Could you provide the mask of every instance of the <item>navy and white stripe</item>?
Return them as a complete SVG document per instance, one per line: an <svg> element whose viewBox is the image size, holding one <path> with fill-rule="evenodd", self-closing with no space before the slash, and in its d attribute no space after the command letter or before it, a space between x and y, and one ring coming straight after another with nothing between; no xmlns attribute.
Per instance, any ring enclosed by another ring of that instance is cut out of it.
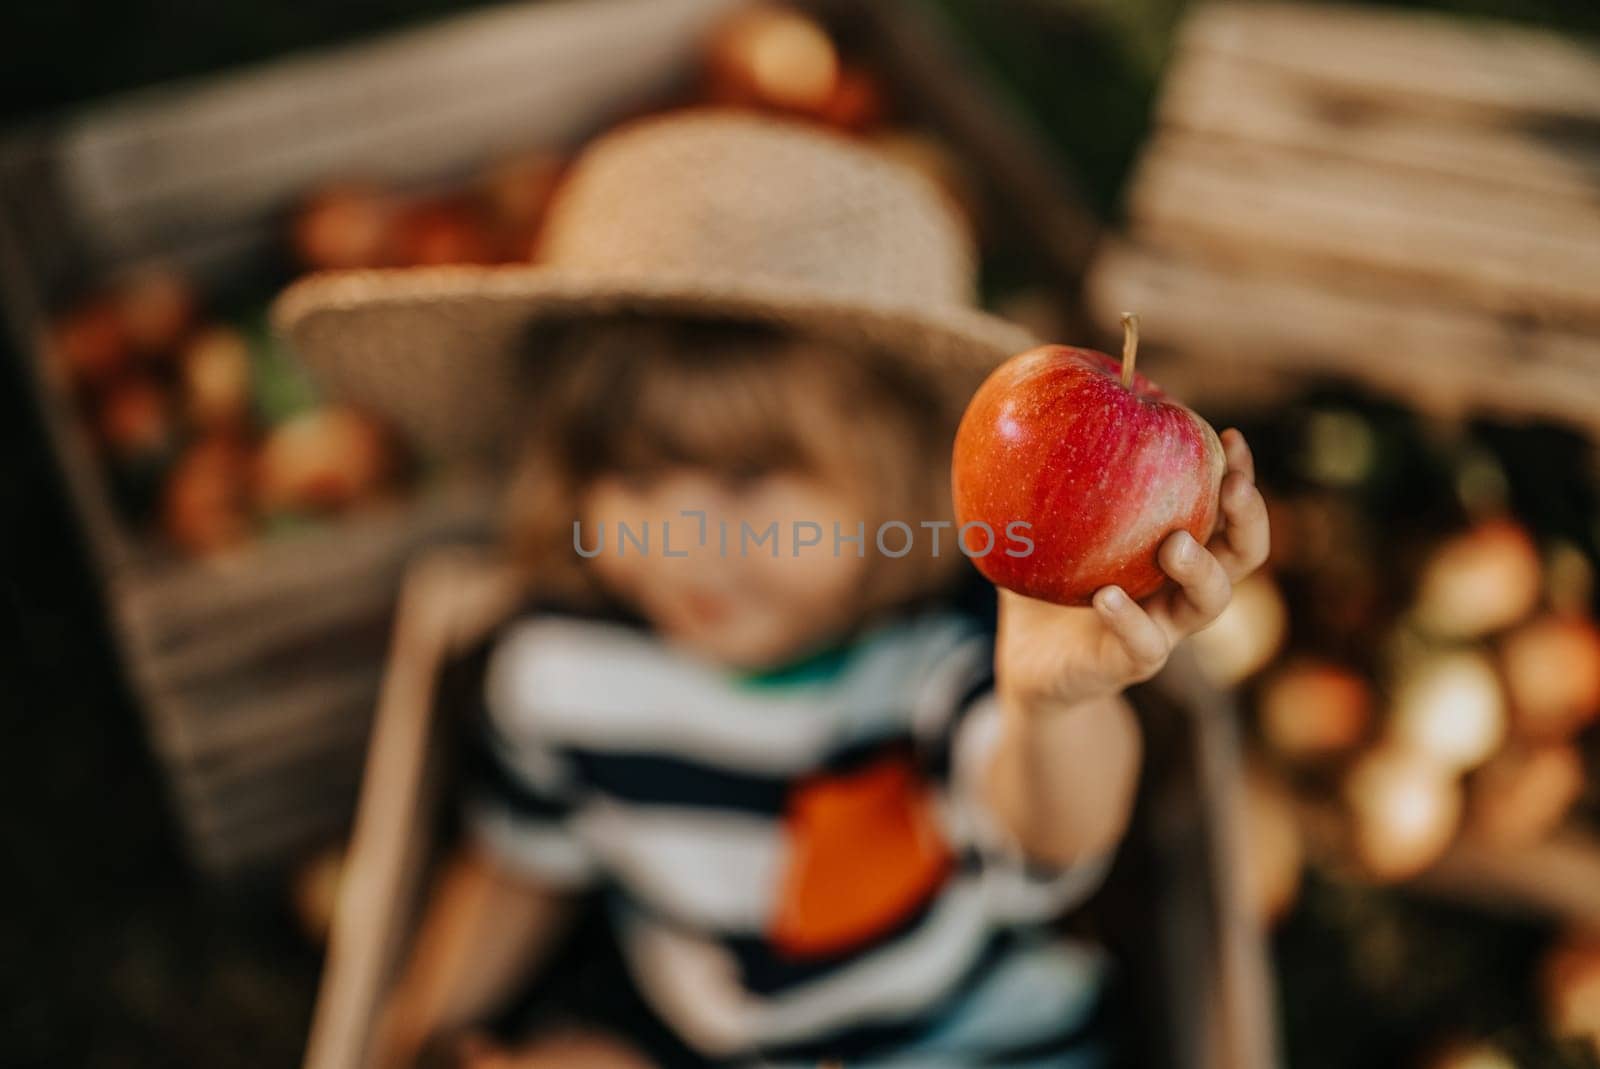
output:
<svg viewBox="0 0 1600 1069"><path fill-rule="evenodd" d="M624 952L645 996L686 1041L713 1056L757 1059L753 1064L817 1061L809 1053L880 1059L934 1050L927 1044L996 1055L1020 1044L1041 1050L1070 1033L1073 1014L1094 1001L1099 972L1080 951L1073 967L1029 973L1013 933L1052 917L1093 891L1104 866L1090 863L1054 873L1032 872L985 813L975 785L1000 720L992 694L992 640L963 617L930 615L878 629L858 640L834 675L761 686L669 648L645 632L612 624L553 617L522 620L501 638L488 666L482 771L470 803L471 826L503 863L562 887L611 887ZM800 959L767 940L787 856L784 817L795 783L820 774L848 772L891 753L909 753L922 768L957 865L933 898L850 951ZM1050 1026L1016 1020L1004 997L982 994L1014 972L1044 978L1059 1006Z"/></svg>

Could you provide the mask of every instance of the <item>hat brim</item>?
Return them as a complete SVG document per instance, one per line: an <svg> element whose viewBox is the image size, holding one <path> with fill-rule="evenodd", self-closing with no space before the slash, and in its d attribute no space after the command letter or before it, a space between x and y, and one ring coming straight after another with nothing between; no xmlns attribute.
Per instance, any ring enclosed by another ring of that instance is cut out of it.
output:
<svg viewBox="0 0 1600 1069"><path fill-rule="evenodd" d="M780 324L814 336L857 345L935 376L957 412L986 373L1003 359L1038 343L1025 329L976 309L949 306L889 307L754 279L598 274L551 267L517 265L492 267L462 266L341 272L310 276L291 285L273 305L273 323L328 395L386 417L428 454L444 459L499 456L516 435L523 399L517 396L518 364L527 331L540 320L643 311L681 318L731 318Z"/></svg>

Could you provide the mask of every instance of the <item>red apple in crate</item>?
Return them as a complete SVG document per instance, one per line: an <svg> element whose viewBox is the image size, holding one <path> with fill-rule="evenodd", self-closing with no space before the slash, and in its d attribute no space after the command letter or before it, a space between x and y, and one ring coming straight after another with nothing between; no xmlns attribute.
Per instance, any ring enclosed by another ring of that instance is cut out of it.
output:
<svg viewBox="0 0 1600 1069"><path fill-rule="evenodd" d="M185 345L180 355L179 376L185 414L192 426L205 429L234 429L246 425L250 420L252 400L252 370L248 342L237 330L224 326L215 326L200 332Z"/></svg>
<svg viewBox="0 0 1600 1069"><path fill-rule="evenodd" d="M255 526L249 499L251 453L239 440L223 434L203 438L188 448L176 463L167 481L162 501L161 524L167 539L190 556L211 556L240 545L250 540Z"/></svg>
<svg viewBox="0 0 1600 1069"><path fill-rule="evenodd" d="M170 396L155 379L143 374L134 374L117 381L106 389L96 412L95 429L108 454L119 462L132 464L150 461L168 452L176 442L177 428Z"/></svg>
<svg viewBox="0 0 1600 1069"><path fill-rule="evenodd" d="M396 263L402 266L430 266L450 264L488 264L499 258L497 244L486 221L475 205L462 198L441 198L411 205L400 214L393 235L393 253Z"/></svg>
<svg viewBox="0 0 1600 1069"><path fill-rule="evenodd" d="M1439 544L1421 571L1413 612L1417 621L1427 632L1447 639L1473 639L1510 627L1528 616L1537 605L1543 587L1542 562L1534 539L1526 529L1510 519L1490 519Z"/></svg>
<svg viewBox="0 0 1600 1069"><path fill-rule="evenodd" d="M1501 644L1502 668L1518 731L1529 738L1555 740L1571 737L1600 716L1600 626L1579 614L1549 614L1529 621L1508 634Z"/></svg>
<svg viewBox="0 0 1600 1069"><path fill-rule="evenodd" d="M120 280L114 295L127 339L136 353L149 358L170 356L188 333L196 316L198 300L193 284L183 275L171 268L152 264L135 269Z"/></svg>
<svg viewBox="0 0 1600 1069"><path fill-rule="evenodd" d="M885 95L882 85L872 72L859 66L848 65L841 68L834 90L822 107L819 116L824 123L851 133L859 133L881 125L886 112Z"/></svg>
<svg viewBox="0 0 1600 1069"><path fill-rule="evenodd" d="M109 298L92 298L79 303L55 319L50 330L49 346L53 359L65 372L75 387L86 388L103 383L116 376L127 366L130 355L130 343L116 302Z"/></svg>
<svg viewBox="0 0 1600 1069"><path fill-rule="evenodd" d="M1101 352L1055 345L1042 346L1010 359L990 375L971 400L957 432L953 460L953 499L964 542L979 570L992 582L1023 595L1066 605L1088 605L1096 589L1115 584L1136 599L1153 593L1166 581L1156 554L1165 537L1182 528L1203 545L1215 527L1226 460L1218 435L1204 420L1134 371L1136 324L1129 315L1122 363ZM991 551L983 553L984 530L968 525L985 524L994 535ZM1033 543L1031 551L1005 536L1019 530Z"/></svg>
<svg viewBox="0 0 1600 1069"><path fill-rule="evenodd" d="M1367 733L1372 716L1373 697L1366 678L1347 667L1318 660L1300 660L1276 671L1262 684L1258 699L1258 714L1262 736L1275 753L1291 761L1317 761L1343 755L1355 749Z"/></svg>
<svg viewBox="0 0 1600 1069"><path fill-rule="evenodd" d="M1423 871L1442 855L1454 839L1461 818L1462 792L1458 776L1418 752L1390 745L1381 745L1359 757L1343 779L1344 802L1352 820L1353 845L1360 861L1369 874L1382 882L1406 879Z"/></svg>
<svg viewBox="0 0 1600 1069"><path fill-rule="evenodd" d="M272 430L256 458L256 499L263 513L335 513L384 495L398 469L398 459L393 442L385 429L372 419L352 409L330 406L306 411Z"/></svg>
<svg viewBox="0 0 1600 1069"><path fill-rule="evenodd" d="M1498 847L1511 848L1536 843L1554 831L1581 796L1586 782L1582 755L1572 743L1560 742L1547 744L1510 746L1500 751L1471 778L1468 795L1470 826L1481 840Z"/></svg>
<svg viewBox="0 0 1600 1069"><path fill-rule="evenodd" d="M839 55L826 30L807 14L783 4L759 3L740 8L714 28L706 44L704 56L704 92L708 102L715 104L817 114L826 106L835 90L840 71Z"/></svg>
<svg viewBox="0 0 1600 1069"><path fill-rule="evenodd" d="M392 262L393 229L396 212L394 200L387 192L372 186L353 184L326 188L314 195L299 209L292 223L291 240L297 260L308 269L347 269L385 266Z"/></svg>

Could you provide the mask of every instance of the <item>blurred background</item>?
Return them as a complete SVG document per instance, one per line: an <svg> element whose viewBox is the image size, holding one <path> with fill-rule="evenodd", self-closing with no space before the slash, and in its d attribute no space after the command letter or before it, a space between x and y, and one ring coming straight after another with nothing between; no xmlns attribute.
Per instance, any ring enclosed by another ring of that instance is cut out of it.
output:
<svg viewBox="0 0 1600 1069"><path fill-rule="evenodd" d="M494 472L445 471L368 417L323 403L264 323L271 295L310 268L536 260L542 209L583 141L629 115L702 102L780 112L838 128L932 178L966 217L983 247L985 302L1051 338L1115 348L1118 311L1141 311L1152 378L1253 441L1273 514L1275 559L1196 646L1214 684L1237 692L1248 759L1244 869L1269 936L1279 1041L1288 1066L1600 1066L1600 632L1596 625L1600 511L1600 9L1588 0L1485 0L1336 7L1189 4L1172 0L910 0L761 7L711 0L472 5L431 1L227 3L11 5L0 17L0 286L5 296L0 483L3 844L14 915L0 936L0 1065L293 1065L302 1051L400 569L421 546L487 534Z"/></svg>

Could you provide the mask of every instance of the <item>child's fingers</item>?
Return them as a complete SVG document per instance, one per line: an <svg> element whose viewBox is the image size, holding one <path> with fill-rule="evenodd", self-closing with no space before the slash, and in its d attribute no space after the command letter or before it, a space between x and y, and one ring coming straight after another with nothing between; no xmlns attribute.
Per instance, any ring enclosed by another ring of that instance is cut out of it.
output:
<svg viewBox="0 0 1600 1069"><path fill-rule="evenodd" d="M1270 528L1264 499L1253 483L1241 471L1233 471L1224 479L1221 491L1221 505L1224 523L1221 537L1214 538L1209 548L1219 561L1230 580L1236 581L1253 572L1265 562L1270 548Z"/></svg>
<svg viewBox="0 0 1600 1069"><path fill-rule="evenodd" d="M1208 624L1222 612L1231 598L1232 584L1223 566L1216 557L1186 532L1180 531L1169 536L1158 550L1158 561L1166 572L1181 588L1170 599L1166 610L1173 628L1179 635L1186 635Z"/></svg>
<svg viewBox="0 0 1600 1069"><path fill-rule="evenodd" d="M1171 649L1171 641L1167 633L1145 609L1133 600L1118 586L1108 586L1098 590L1093 599L1093 606L1109 631L1107 638L1115 645L1113 649L1105 651L1109 659L1116 664L1118 674L1126 680L1141 680L1150 678L1164 665Z"/></svg>
<svg viewBox="0 0 1600 1069"><path fill-rule="evenodd" d="M1223 432L1220 438L1227 461L1227 470L1240 472L1253 483L1255 479L1255 467L1252 452L1242 433L1236 428L1229 428Z"/></svg>

